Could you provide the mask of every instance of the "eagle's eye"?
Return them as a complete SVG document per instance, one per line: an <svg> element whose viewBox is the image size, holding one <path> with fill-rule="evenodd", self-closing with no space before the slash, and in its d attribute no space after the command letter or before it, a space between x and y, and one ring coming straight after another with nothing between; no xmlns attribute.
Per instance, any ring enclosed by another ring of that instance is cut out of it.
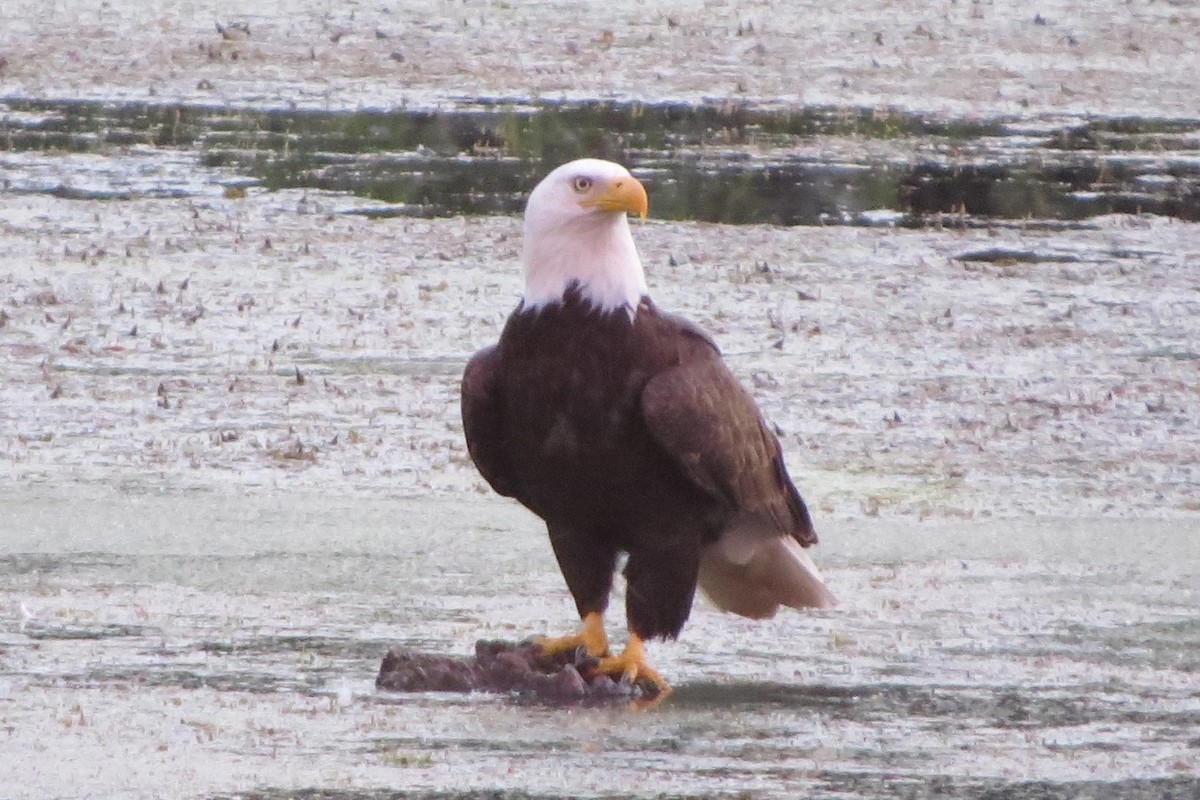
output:
<svg viewBox="0 0 1200 800"><path fill-rule="evenodd" d="M592 187L593 183L592 179L584 176L576 176L572 182L572 187L576 192L581 194L587 192Z"/></svg>

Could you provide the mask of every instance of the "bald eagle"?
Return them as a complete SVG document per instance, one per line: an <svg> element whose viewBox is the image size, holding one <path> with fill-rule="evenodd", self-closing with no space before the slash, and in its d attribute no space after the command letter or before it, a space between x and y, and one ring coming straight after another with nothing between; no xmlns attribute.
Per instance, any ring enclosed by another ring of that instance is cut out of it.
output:
<svg viewBox="0 0 1200 800"><path fill-rule="evenodd" d="M498 343L473 355L462 379L462 417L468 450L480 473L497 493L517 500L545 521L555 555L583 623L577 634L540 640L549 653L585 648L605 674L652 683L663 693L668 683L645 661L644 640L677 637L689 615L697 584L720 609L753 618L771 617L780 606L830 608L835 602L805 548L818 542L806 506L787 473L778 439L765 423L752 398L726 367L714 342L691 322L660 310L650 298L626 214L647 215L646 189L622 165L584 158L558 167L542 180L528 197L523 232L524 297L507 321ZM610 656L603 618L619 556L625 552L627 643L621 655Z"/></svg>

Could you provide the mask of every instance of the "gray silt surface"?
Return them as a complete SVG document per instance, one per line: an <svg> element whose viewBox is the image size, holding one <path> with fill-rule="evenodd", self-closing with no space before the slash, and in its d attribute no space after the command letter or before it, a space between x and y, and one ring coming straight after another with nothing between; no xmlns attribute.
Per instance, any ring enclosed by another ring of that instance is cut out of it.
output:
<svg viewBox="0 0 1200 800"><path fill-rule="evenodd" d="M468 654L476 637L515 639L570 627L574 613L539 526L518 507L499 500L403 500L160 492L36 486L4 489L0 543L0 606L8 611L0 637L0 724L12 797L153 797L166 790L187 797L404 797L669 796L992 797L1183 797L1194 791L1200 711L1200 626L1195 613L1200 575L1194 528L1185 523L1141 520L849 521L825 525L820 561L843 606L827 613L786 613L760 624L721 614L701 601L679 643L651 646L651 659L678 687L656 712L530 705L491 695L387 694L373 689L374 674L389 644L435 653ZM609 633L620 636L620 614L613 614Z"/></svg>

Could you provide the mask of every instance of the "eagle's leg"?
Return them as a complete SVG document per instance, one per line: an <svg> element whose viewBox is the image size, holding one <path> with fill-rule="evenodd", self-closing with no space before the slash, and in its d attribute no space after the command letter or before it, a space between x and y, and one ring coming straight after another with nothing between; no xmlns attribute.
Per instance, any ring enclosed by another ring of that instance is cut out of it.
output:
<svg viewBox="0 0 1200 800"><path fill-rule="evenodd" d="M536 642L545 654L550 655L574 651L582 646L591 657L605 657L609 651L602 612L590 612L584 616L582 627L578 633L560 637L539 637Z"/></svg>
<svg viewBox="0 0 1200 800"><path fill-rule="evenodd" d="M573 651L582 646L590 656L599 658L609 655L608 641L605 633L603 615L607 606L617 554L614 548L599 537L550 523L548 531L554 552L583 624L578 633L562 637L543 637L537 641L544 653L551 654Z"/></svg>
<svg viewBox="0 0 1200 800"><path fill-rule="evenodd" d="M606 674L634 683L651 683L657 690L655 704L668 694L671 688L664 678L645 661L644 641L652 638L675 639L689 616L698 576L700 545L683 535L663 536L657 543L660 547L648 547L631 551L624 570L627 583L626 596L626 614L630 632L624 651L618 656L601 660L598 669Z"/></svg>
<svg viewBox="0 0 1200 800"><path fill-rule="evenodd" d="M648 681L656 687L656 696L665 696L671 688L664 678L645 661L644 642L636 633L631 633L624 649L620 655L602 659L597 667L599 671L618 679L622 679L631 684L637 682Z"/></svg>

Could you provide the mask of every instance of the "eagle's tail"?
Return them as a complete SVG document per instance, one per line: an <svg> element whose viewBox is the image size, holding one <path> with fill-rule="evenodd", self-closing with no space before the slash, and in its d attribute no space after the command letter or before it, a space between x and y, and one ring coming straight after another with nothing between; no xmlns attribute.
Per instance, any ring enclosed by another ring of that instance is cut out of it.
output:
<svg viewBox="0 0 1200 800"><path fill-rule="evenodd" d="M808 551L790 536L750 537L743 531L727 532L719 541L707 546L702 555L698 585L718 608L755 619L770 618L783 605L799 608L832 608L838 603L827 587Z"/></svg>

